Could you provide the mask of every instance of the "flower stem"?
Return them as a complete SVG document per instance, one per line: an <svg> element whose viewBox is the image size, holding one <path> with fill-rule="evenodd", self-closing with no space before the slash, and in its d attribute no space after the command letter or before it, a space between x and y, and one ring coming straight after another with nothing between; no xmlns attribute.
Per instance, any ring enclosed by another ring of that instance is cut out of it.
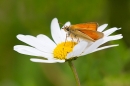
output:
<svg viewBox="0 0 130 86"><path fill-rule="evenodd" d="M80 82L78 76L78 75L74 66L72 62L73 61L68 61L70 67L75 77L77 84L77 86L80 86Z"/></svg>

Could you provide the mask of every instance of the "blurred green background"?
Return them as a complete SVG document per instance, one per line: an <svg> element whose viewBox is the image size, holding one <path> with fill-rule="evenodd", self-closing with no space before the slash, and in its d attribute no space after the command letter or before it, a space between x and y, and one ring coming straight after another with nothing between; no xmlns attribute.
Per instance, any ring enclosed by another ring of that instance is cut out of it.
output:
<svg viewBox="0 0 130 86"><path fill-rule="evenodd" d="M34 63L29 60L32 56L23 55L18 53L13 50L13 46L19 44L25 44L17 39L16 40L16 35L19 34L31 35L35 36L39 34L45 34L51 38L50 30L50 26L51 20L55 17L57 17L60 23L64 23L70 20L72 24L88 22L97 22L101 25L108 22L109 26L106 28L108 29L111 27L121 27L122 29L114 34L123 33L124 38L120 40L107 43L106 45L111 44L119 44L120 46L100 51L87 55L77 59L74 63L78 73L81 82L81 86L130 86L130 43L129 39L130 29L130 1L128 0L70 0L0 0L0 86L75 86L76 84L73 74L67 63L60 64L60 63L51 64L39 63Z"/></svg>

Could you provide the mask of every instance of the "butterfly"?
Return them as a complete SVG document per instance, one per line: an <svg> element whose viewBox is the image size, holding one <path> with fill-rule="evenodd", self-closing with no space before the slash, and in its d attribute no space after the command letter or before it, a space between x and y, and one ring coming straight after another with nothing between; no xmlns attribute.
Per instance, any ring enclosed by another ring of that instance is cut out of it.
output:
<svg viewBox="0 0 130 86"><path fill-rule="evenodd" d="M63 29L67 32L68 36L72 37L73 39L73 37L76 38L81 38L87 40L89 40L93 42L99 39L103 38L104 34L101 32L97 31L98 25L98 23L94 22L89 22L89 23L75 24L76 25L65 26Z"/></svg>

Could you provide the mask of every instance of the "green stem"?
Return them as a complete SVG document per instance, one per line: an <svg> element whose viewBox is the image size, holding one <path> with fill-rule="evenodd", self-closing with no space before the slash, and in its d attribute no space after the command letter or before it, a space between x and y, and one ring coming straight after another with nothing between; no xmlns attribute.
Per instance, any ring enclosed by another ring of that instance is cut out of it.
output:
<svg viewBox="0 0 130 86"><path fill-rule="evenodd" d="M77 84L77 86L80 86L80 82L78 76L78 75L74 66L72 62L73 61L68 61L70 67L75 77Z"/></svg>

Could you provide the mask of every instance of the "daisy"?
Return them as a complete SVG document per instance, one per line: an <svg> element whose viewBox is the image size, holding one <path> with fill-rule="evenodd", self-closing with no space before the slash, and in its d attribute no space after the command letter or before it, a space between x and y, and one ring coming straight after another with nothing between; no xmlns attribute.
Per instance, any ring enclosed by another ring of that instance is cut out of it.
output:
<svg viewBox="0 0 130 86"><path fill-rule="evenodd" d="M109 35L116 31L120 29L121 28L118 28L114 27L104 31L108 24L104 24L98 27L97 31L102 32L104 35L104 37L94 42L84 40L80 39L77 43L77 40L75 39L71 40L73 39L69 37L68 36L66 40L66 33L62 28L61 30L57 19L58 18L54 18L51 23L51 34L54 41L53 41L45 35L41 34L36 36L36 37L29 35L23 35L21 34L17 35L17 38L21 41L31 46L21 45L16 45L14 46L14 50L22 54L34 56L43 57L43 59L37 58L31 58L30 60L34 62L50 63L54 63L58 62L60 63L64 63L65 61L72 60L79 57L80 56L86 55L90 53L91 53L108 48L118 46L118 44L106 46L100 47L98 47L105 43L109 41L116 40L123 38L122 34L114 35L111 36ZM68 22L62 27L66 26L70 26L70 22Z"/></svg>

